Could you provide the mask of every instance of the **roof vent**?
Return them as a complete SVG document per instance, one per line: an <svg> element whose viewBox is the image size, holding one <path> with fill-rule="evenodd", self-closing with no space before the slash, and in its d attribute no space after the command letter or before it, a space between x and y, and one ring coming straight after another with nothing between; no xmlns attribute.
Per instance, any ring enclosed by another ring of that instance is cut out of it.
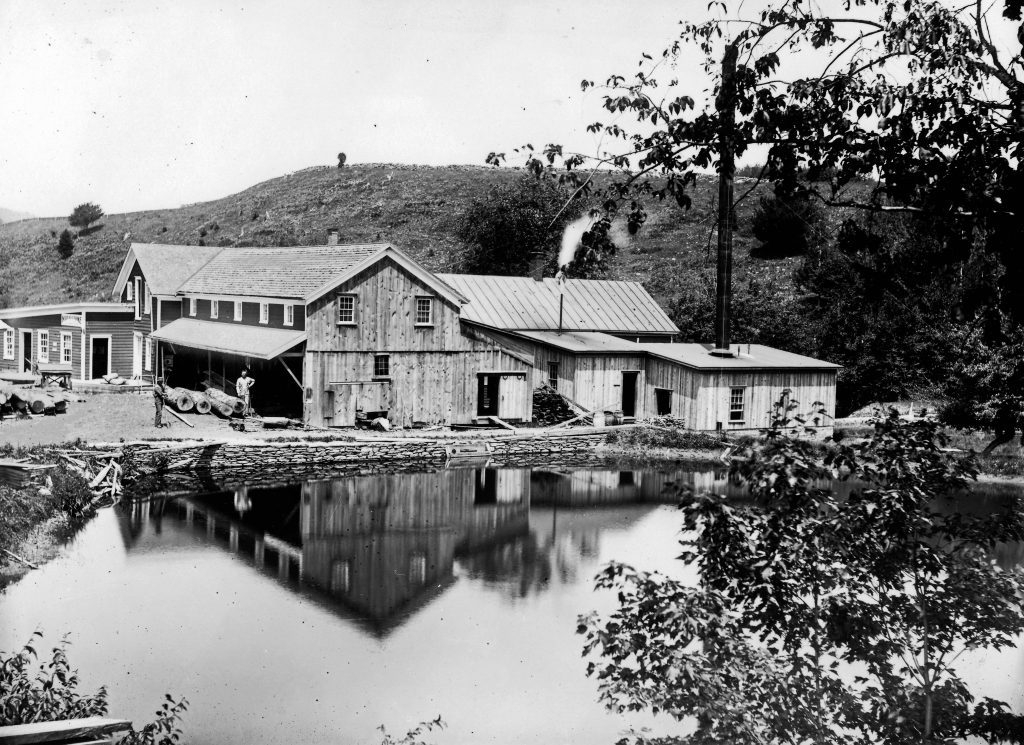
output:
<svg viewBox="0 0 1024 745"><path fill-rule="evenodd" d="M736 356L735 352L728 348L714 348L709 352L713 356L725 358L731 358Z"/></svg>
<svg viewBox="0 0 1024 745"><path fill-rule="evenodd" d="M339 233L338 229L334 228L330 228L327 232L327 246L337 246L339 242Z"/></svg>

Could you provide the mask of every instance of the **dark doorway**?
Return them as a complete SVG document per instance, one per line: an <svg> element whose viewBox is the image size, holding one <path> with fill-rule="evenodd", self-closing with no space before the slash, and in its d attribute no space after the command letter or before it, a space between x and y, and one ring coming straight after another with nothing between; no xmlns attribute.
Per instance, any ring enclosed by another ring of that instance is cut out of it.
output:
<svg viewBox="0 0 1024 745"><path fill-rule="evenodd" d="M498 399L499 393L500 375L478 375L478 416L498 416Z"/></svg>
<svg viewBox="0 0 1024 745"><path fill-rule="evenodd" d="M103 337L93 337L91 340L91 379L99 378L109 373L109 349L110 339Z"/></svg>
<svg viewBox="0 0 1024 745"><path fill-rule="evenodd" d="M672 412L671 408L672 398L672 389L655 389L657 413L657 415L670 415Z"/></svg>
<svg viewBox="0 0 1024 745"><path fill-rule="evenodd" d="M636 417L636 401L637 383L639 372L622 372L622 411L624 417Z"/></svg>
<svg viewBox="0 0 1024 745"><path fill-rule="evenodd" d="M33 348L31 331L22 331L22 338L21 350L22 360L22 371L25 372L31 371L32 367Z"/></svg>

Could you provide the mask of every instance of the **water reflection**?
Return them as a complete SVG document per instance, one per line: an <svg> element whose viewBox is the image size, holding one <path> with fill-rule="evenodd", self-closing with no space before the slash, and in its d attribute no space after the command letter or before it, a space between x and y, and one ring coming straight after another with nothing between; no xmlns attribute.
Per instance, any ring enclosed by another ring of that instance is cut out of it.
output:
<svg viewBox="0 0 1024 745"><path fill-rule="evenodd" d="M310 594L375 635L385 636L456 582L458 570L514 599L545 591L553 582L570 583L578 581L581 563L593 561L598 553L601 532L610 517L605 511L666 501L665 485L693 474L603 469L450 468L433 472L369 474L267 487L249 484L225 485L203 494L167 495L126 505L121 524L126 546L142 551L150 533L158 537L169 520L204 541L218 545L258 571L273 576L297 592ZM619 522L639 519L645 512L629 509Z"/></svg>

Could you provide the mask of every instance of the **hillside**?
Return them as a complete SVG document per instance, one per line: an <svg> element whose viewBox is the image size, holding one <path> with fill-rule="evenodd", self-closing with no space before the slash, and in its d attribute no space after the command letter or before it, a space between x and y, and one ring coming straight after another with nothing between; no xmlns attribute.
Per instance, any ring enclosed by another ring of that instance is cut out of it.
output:
<svg viewBox="0 0 1024 745"><path fill-rule="evenodd" d="M0 207L0 224L19 220L28 219L33 217L31 214Z"/></svg>
<svg viewBox="0 0 1024 745"><path fill-rule="evenodd" d="M368 164L345 167L314 167L273 179L222 199L162 210L110 215L77 239L73 257L63 262L55 252L59 233L69 226L65 218L36 218L0 225L0 302L8 306L108 298L129 241L217 245L285 245L325 243L327 228L338 227L342 242L388 240L436 271L456 271L462 247L453 234L455 219L475 197L484 195L490 187L518 179L522 171L468 166L438 167ZM613 262L614 277L641 281L666 306L696 271L713 271L715 258L713 239L715 185L710 177L696 184L692 209L686 212L671 203L651 203L647 224ZM767 261L750 258L750 249L758 244L748 231L757 202L756 194L738 206L735 263L737 282L750 273L788 285L796 259ZM737 195L744 193L745 183L738 183Z"/></svg>

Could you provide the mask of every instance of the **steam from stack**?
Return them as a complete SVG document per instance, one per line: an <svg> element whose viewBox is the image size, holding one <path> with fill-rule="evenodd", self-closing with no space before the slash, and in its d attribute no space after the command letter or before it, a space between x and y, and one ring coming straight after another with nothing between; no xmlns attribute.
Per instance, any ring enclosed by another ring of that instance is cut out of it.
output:
<svg viewBox="0 0 1024 745"><path fill-rule="evenodd" d="M597 211L591 211L568 224L565 228L563 233L560 252L558 258L558 266L560 272L573 261L576 252L582 240L583 236L599 220Z"/></svg>

